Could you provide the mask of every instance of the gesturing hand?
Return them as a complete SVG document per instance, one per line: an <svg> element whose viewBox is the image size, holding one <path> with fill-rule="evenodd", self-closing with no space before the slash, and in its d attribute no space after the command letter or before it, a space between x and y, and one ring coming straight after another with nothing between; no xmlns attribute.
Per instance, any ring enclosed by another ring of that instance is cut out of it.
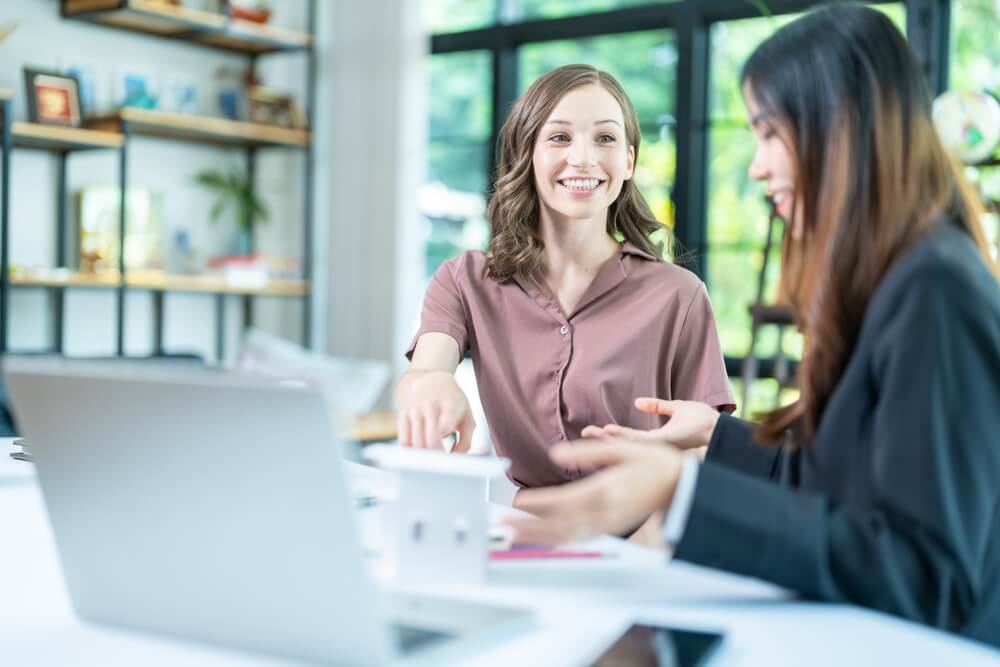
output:
<svg viewBox="0 0 1000 667"><path fill-rule="evenodd" d="M599 533L620 533L635 527L652 513L669 507L680 472L683 454L672 447L653 447L624 440L611 439L598 441L580 441L554 446L550 451L550 457L559 465L604 466L601 470L580 481L553 487L519 491L517 507L536 515L536 517L511 517L505 521L514 528L516 542L554 544L583 539Z"/></svg>
<svg viewBox="0 0 1000 667"><path fill-rule="evenodd" d="M417 448L442 449L441 440L456 432L460 435L451 452L468 452L471 445L475 422L466 397L459 387L452 373L440 371L410 371L411 376L401 385L396 397L398 410L398 438L401 445Z"/></svg>
<svg viewBox="0 0 1000 667"><path fill-rule="evenodd" d="M668 421L661 427L649 430L634 429L614 424L602 426L588 426L581 432L585 438L622 438L642 442L657 442L669 444L680 449L691 449L707 446L719 418L719 412L707 404L691 401L669 401L660 399L643 397L635 400L635 407L645 413L669 416Z"/></svg>

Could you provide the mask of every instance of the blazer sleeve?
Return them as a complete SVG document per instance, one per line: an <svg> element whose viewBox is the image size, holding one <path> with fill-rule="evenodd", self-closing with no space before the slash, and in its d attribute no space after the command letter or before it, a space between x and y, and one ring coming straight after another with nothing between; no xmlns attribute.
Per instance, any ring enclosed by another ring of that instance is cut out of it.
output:
<svg viewBox="0 0 1000 667"><path fill-rule="evenodd" d="M755 442L753 436L753 426L749 423L726 414L721 414L711 437L705 459L706 464L725 466L753 476L768 479L774 479L778 476L781 448L761 445Z"/></svg>
<svg viewBox="0 0 1000 667"><path fill-rule="evenodd" d="M866 469L856 473L871 475L875 496L869 503L840 504L825 496L798 492L724 466L705 465L700 472L688 524L675 554L678 558L768 580L818 599L855 603L952 630L961 630L1000 645L1000 621L984 618L997 608L997 538L1000 467L1000 302L996 284L975 286L946 268L917 274L895 297L876 330L870 368L877 388ZM859 447L860 443L832 443L836 446Z"/></svg>

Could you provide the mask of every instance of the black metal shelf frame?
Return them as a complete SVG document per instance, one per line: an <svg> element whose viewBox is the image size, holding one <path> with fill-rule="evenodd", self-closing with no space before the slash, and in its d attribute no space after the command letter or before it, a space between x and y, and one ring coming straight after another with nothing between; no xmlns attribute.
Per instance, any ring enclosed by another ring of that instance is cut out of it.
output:
<svg viewBox="0 0 1000 667"><path fill-rule="evenodd" d="M13 147L11 99L0 99L0 110L2 114L0 178L0 355L8 350L10 280L9 239L10 156ZM127 227L126 199L131 140L136 134L128 119L121 122L122 144L118 151L119 220L118 229L121 250L118 260L118 283L114 288L116 317L115 348L117 356L125 356L126 291L137 288L125 284L124 250ZM305 171L304 233L302 253L303 279L307 286L303 298L303 345L311 346L312 300L311 280L312 274L312 241L314 152L311 140L304 146L294 148L304 151ZM84 147L51 148L26 146L56 153L58 163L57 178L56 264L65 267L68 259L66 244L67 222L67 154ZM225 358L225 305L227 297L240 299L242 306L242 323L244 328L250 326L253 320L253 294L232 294L214 293L216 316L215 353L218 362ZM89 289L93 286L37 286L52 293L53 351L60 354L64 352L64 294L66 289ZM164 355L164 306L166 290L150 290L153 301L153 332L152 349L154 355ZM316 66L314 50L310 47L293 50L305 52L307 61L306 74L307 80L305 106L308 127L313 128ZM253 188L258 148L270 146L267 141L245 147L249 182ZM307 30L311 38L315 35L316 17L316 0L307 0ZM269 53L283 53L292 49L276 49L259 53L247 53L251 72L255 70L257 56Z"/></svg>

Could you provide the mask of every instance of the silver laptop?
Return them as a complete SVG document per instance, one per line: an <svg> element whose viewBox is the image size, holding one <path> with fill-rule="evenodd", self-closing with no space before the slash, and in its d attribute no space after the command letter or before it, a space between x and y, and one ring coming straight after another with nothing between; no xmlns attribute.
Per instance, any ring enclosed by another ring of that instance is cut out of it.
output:
<svg viewBox="0 0 1000 667"><path fill-rule="evenodd" d="M435 656L455 652L457 638L507 636L529 617L521 611L452 600L382 594L366 572L339 448L321 394L305 388L258 383L208 370L129 363L6 357L3 370L20 429L30 445L74 608L83 619L304 660L353 665L382 664L413 652Z"/></svg>

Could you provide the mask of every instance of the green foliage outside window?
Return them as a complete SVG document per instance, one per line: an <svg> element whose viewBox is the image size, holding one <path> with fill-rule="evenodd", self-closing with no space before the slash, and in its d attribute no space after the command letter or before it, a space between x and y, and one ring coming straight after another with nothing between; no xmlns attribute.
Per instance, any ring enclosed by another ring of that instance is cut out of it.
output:
<svg viewBox="0 0 1000 667"><path fill-rule="evenodd" d="M1000 0L955 0L952 6L949 89L987 90L1000 100ZM1000 203L1000 165L978 169L969 169L967 175L979 188L985 199ZM1000 216L995 212L987 216L986 228L995 246L1000 242Z"/></svg>

